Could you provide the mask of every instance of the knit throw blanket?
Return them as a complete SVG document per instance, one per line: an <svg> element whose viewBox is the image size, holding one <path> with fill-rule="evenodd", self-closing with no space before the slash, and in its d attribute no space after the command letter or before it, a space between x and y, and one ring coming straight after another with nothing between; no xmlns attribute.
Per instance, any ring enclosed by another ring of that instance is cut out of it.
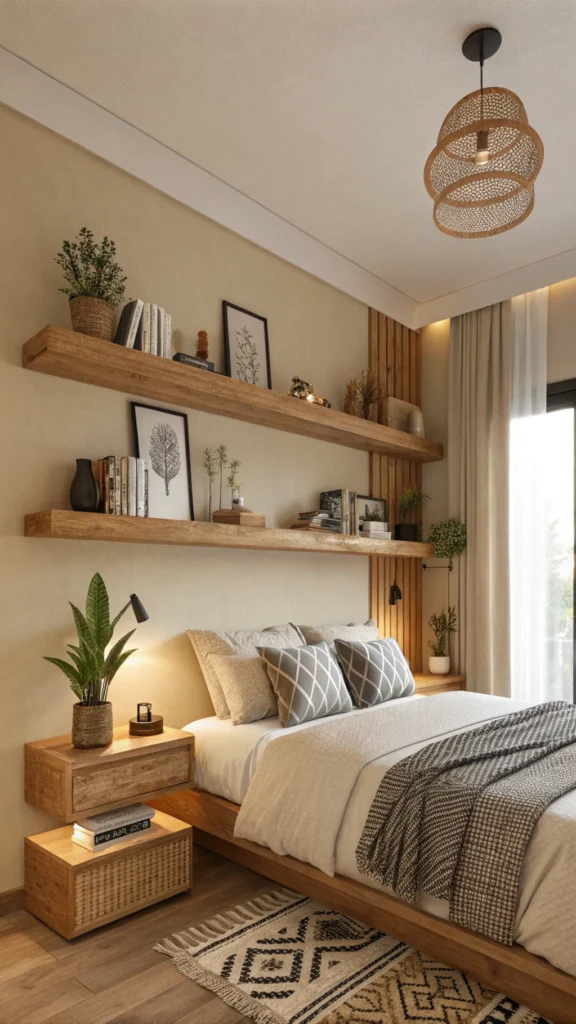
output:
<svg viewBox="0 0 576 1024"><path fill-rule="evenodd" d="M521 871L526 849L536 823L549 804L576 786L576 707L563 702L551 702L509 714L477 728L431 744L399 762L387 772L378 789L355 854L360 872L393 889L396 895L413 904L419 891L450 902L450 919L506 945L513 944Z"/></svg>

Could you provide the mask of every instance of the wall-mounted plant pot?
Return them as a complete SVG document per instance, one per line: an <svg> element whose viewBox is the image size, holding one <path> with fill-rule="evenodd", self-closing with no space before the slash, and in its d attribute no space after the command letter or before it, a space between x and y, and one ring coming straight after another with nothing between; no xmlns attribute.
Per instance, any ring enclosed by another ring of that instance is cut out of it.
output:
<svg viewBox="0 0 576 1024"><path fill-rule="evenodd" d="M419 528L417 524L407 523L400 523L395 526L395 539L399 541L417 542L419 538L418 536Z"/></svg>
<svg viewBox="0 0 576 1024"><path fill-rule="evenodd" d="M100 705L92 706L85 706L79 703L73 704L72 737L72 742L75 747L82 749L88 749L107 746L113 741L113 723L112 706L110 701Z"/></svg>
<svg viewBox="0 0 576 1024"><path fill-rule="evenodd" d="M431 656L429 659L429 671L431 674L446 675L450 672L450 656Z"/></svg>
<svg viewBox="0 0 576 1024"><path fill-rule="evenodd" d="M114 336L114 307L104 300L87 296L79 296L69 300L72 325L74 331L105 340L112 341Z"/></svg>

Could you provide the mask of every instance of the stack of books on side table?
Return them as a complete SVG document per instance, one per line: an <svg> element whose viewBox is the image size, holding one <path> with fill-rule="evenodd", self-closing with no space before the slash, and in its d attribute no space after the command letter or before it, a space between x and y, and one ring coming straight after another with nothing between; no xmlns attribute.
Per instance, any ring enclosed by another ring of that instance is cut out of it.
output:
<svg viewBox="0 0 576 1024"><path fill-rule="evenodd" d="M155 813L154 809L139 803L122 808L79 819L73 826L72 841L77 844L92 852L101 851L123 840L134 838L150 828L152 819Z"/></svg>

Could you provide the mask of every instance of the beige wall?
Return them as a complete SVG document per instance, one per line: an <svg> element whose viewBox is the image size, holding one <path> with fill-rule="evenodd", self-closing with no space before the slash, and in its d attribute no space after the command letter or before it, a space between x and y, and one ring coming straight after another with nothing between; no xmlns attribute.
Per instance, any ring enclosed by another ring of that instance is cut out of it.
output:
<svg viewBox="0 0 576 1024"><path fill-rule="evenodd" d="M20 369L22 343L46 323L69 324L66 298L59 293L59 269L53 260L63 238L71 238L85 223L99 236L107 232L117 243L119 260L128 275L128 294L159 303L172 312L177 346L192 352L197 330L208 330L212 353L222 368L221 300L225 298L269 317L273 386L284 393L293 374L300 374L340 407L345 380L365 368L367 357L367 310L363 305L254 246L9 109L0 107L0 132L3 154L0 166L2 315L0 384L2 504L0 510L0 681L0 814L4 835L0 848L0 892L22 883L22 836L54 823L23 803L22 746L25 741L62 733L69 729L73 697L62 674L42 660L42 654L60 655L73 634L67 600L82 604L90 576L99 569L107 583L115 609L135 590L152 616L135 634L139 651L121 671L111 691L116 723L125 723L139 700L151 700L168 725L179 726L212 711L183 632L187 627L232 629L284 622L349 621L368 617L368 560L344 557L33 540L22 538L24 513L65 506L75 459L130 451L129 396ZM205 517L205 482L200 464L203 447L224 443L240 462L246 505L267 515L268 525L288 526L298 510L314 507L321 489L345 486L367 493L369 456L348 449L191 411L189 425L196 518Z"/></svg>

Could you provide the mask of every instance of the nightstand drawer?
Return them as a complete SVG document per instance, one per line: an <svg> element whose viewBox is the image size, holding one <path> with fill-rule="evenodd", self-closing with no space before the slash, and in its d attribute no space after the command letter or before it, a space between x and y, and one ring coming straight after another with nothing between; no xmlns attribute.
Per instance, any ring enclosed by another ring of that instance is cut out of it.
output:
<svg viewBox="0 0 576 1024"><path fill-rule="evenodd" d="M161 734L139 737L130 735L126 727L115 728L113 742L104 748L78 749L73 747L70 735L25 744L25 794L27 802L67 822L73 822L76 818L119 808L135 802L141 802L194 786L194 737L188 733L166 727Z"/></svg>
<svg viewBox="0 0 576 1024"><path fill-rule="evenodd" d="M121 793L123 801L155 792L161 795L162 791L188 782L190 778L190 755L188 747L160 753L151 753L133 760L74 774L72 781L72 808L75 813L84 812L107 803L117 793Z"/></svg>

